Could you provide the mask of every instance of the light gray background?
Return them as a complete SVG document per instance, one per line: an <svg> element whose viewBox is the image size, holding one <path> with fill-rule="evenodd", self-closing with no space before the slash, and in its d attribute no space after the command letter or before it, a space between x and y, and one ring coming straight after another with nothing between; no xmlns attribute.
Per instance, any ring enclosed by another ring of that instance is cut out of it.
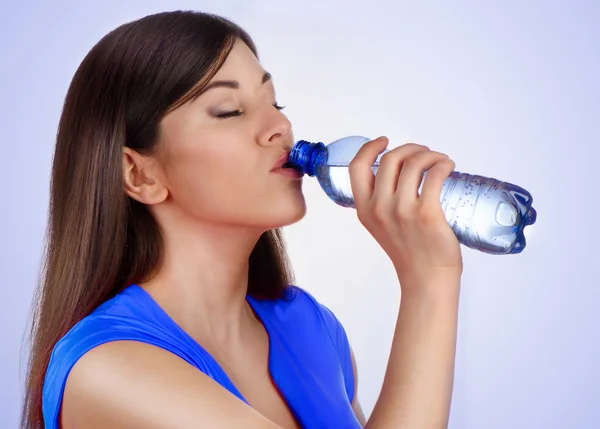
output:
<svg viewBox="0 0 600 429"><path fill-rule="evenodd" d="M1 134L0 265L0 428L16 427L21 402L25 356L20 354L30 300L38 274L47 213L49 173L57 123L68 84L83 57L102 36L120 24L154 12L177 9L194 9L224 14L246 28L256 40L266 68L273 73L280 100L293 123L297 137L328 142L347 135L389 136L393 147L412 140L450 154L460 171L487 175L521 185L532 193L540 216L524 253L517 256L490 256L464 248L465 270L463 281L455 391L450 427L456 429L590 429L600 427L599 312L600 260L598 218L600 27L600 5L592 1L356 1L166 1L113 1L101 0L3 1L0 53ZM368 415L373 408L383 379L400 293L390 262L356 219L354 210L338 207L327 199L314 180L307 178L304 185L310 212L303 221L285 230L299 283L332 308L345 325L357 357L361 380L359 396Z"/></svg>

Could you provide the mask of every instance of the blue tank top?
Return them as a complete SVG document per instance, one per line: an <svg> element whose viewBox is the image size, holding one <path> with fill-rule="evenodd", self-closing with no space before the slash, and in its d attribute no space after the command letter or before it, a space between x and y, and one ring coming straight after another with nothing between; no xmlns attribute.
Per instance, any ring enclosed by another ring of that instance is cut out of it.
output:
<svg viewBox="0 0 600 429"><path fill-rule="evenodd" d="M356 429L361 427L351 407L354 389L354 377L349 346L344 329L333 313L307 292L292 285L286 299L270 300L257 300L247 295L247 301L262 322L269 337L269 368L272 378L301 426L308 429L319 428ZM136 285L131 285L112 299L108 300L72 328L54 347L44 381L42 396L43 419L46 429L59 429L58 417L67 377L75 362L90 349L107 342L121 340L130 340L144 342L170 351L210 377L241 400L247 402L215 359L170 318L145 290Z"/></svg>

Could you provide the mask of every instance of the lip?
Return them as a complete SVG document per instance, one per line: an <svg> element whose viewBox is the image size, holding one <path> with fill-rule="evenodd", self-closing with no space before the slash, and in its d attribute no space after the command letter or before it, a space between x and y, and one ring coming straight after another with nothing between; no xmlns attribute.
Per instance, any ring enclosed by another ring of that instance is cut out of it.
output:
<svg viewBox="0 0 600 429"><path fill-rule="evenodd" d="M272 172L295 180L299 180L301 181L303 177L303 173L298 170L291 168L279 168L275 170Z"/></svg>
<svg viewBox="0 0 600 429"><path fill-rule="evenodd" d="M290 151L285 151L278 157L273 166L271 170L271 172L281 168L289 159Z"/></svg>

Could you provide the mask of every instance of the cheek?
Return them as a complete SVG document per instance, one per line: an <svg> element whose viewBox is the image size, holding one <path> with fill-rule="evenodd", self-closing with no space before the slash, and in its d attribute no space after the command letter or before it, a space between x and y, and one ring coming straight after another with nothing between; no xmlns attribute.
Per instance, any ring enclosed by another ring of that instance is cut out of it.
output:
<svg viewBox="0 0 600 429"><path fill-rule="evenodd" d="M188 210L197 211L194 206L210 207L210 211L222 209L228 210L237 200L239 205L265 186L265 177L270 173L261 170L259 154L252 144L236 135L228 134L213 137L209 139L195 140L187 139L185 144L173 145L168 157L166 169L167 173L167 185L174 201L187 206Z"/></svg>
<svg viewBox="0 0 600 429"><path fill-rule="evenodd" d="M170 118L163 126L166 134L165 143L168 154L168 162L176 168L190 167L197 170L201 169L214 173L220 171L229 163L238 163L243 157L244 148L247 152L251 142L241 126L237 124L203 119L203 115L192 110L182 111L179 116Z"/></svg>
<svg viewBox="0 0 600 429"><path fill-rule="evenodd" d="M251 162L250 145L241 133L231 130L216 130L204 127L201 131L193 130L181 130L171 142L170 149L169 163L172 171L178 174L191 174L194 178L199 174L204 177L208 176L212 178L220 176L233 169L233 166L243 166L245 157Z"/></svg>

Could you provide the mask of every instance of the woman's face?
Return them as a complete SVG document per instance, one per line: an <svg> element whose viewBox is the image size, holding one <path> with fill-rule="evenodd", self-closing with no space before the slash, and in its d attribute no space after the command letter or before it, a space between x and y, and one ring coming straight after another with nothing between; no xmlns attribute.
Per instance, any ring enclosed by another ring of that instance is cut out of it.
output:
<svg viewBox="0 0 600 429"><path fill-rule="evenodd" d="M179 214L214 223L270 229L293 223L301 219L307 210L301 189L302 179L271 171L277 159L290 150L294 142L290 121L278 109L273 84L250 49L243 42L238 41L221 68L198 98L185 104L168 114L163 120L161 126L159 166L163 183L169 190L169 198Z"/></svg>

